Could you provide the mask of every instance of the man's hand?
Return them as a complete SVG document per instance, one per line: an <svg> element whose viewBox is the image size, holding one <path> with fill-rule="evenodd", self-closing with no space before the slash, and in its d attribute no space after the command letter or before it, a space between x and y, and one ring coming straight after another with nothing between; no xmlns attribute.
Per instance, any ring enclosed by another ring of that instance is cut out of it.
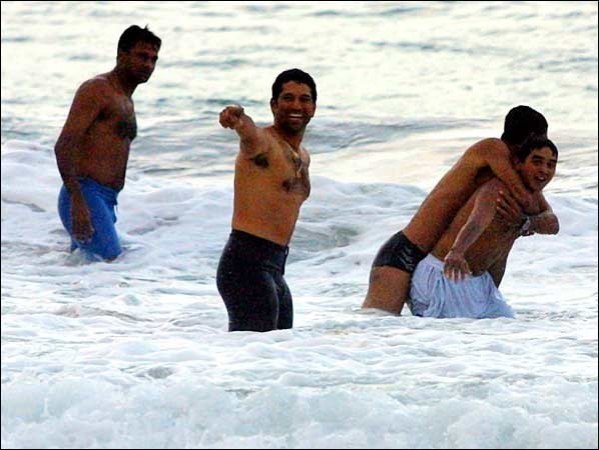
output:
<svg viewBox="0 0 599 450"><path fill-rule="evenodd" d="M463 253L456 252L455 250L450 250L446 256L444 260L444 275L450 280L457 282L464 280L466 277L472 275L468 265Z"/></svg>
<svg viewBox="0 0 599 450"><path fill-rule="evenodd" d="M527 215L525 215L520 205L512 196L509 192L499 191L499 196L497 199L497 212L502 219L510 226L516 229L521 230L524 223L526 223ZM535 233L532 229L522 230L522 236L529 236Z"/></svg>
<svg viewBox="0 0 599 450"><path fill-rule="evenodd" d="M514 189L512 193L514 197L512 197L517 204L518 207L523 208L529 208L533 203L533 197L531 193L524 189L518 187Z"/></svg>
<svg viewBox="0 0 599 450"><path fill-rule="evenodd" d="M244 113L244 108L238 105L234 105L232 106L228 106L221 112L219 117L219 121L222 127L227 128L235 129L240 122L241 117Z"/></svg>
<svg viewBox="0 0 599 450"><path fill-rule="evenodd" d="M71 195L71 210L72 232L74 239L80 242L86 243L90 243L94 230L91 221L89 210L82 193L78 192Z"/></svg>
<svg viewBox="0 0 599 450"><path fill-rule="evenodd" d="M525 215L520 205L509 192L507 192L500 190L496 205L497 212L502 219L511 226L518 229L522 224L525 218Z"/></svg>

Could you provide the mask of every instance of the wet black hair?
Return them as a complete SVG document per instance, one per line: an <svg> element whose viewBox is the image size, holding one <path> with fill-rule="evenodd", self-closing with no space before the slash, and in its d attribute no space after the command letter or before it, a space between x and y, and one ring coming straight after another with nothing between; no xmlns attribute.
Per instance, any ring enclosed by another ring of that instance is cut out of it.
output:
<svg viewBox="0 0 599 450"><path fill-rule="evenodd" d="M555 144L550 140L546 138L541 138L537 136L532 136L525 140L525 141L515 153L516 158L523 163L533 150L540 149L546 147L550 148L553 155L557 158L559 154L558 150Z"/></svg>
<svg viewBox="0 0 599 450"><path fill-rule="evenodd" d="M504 130L501 139L507 143L513 145L522 145L525 140L531 136L536 136L546 138L548 127L548 123L543 115L529 106L521 105L511 109L505 117Z"/></svg>
<svg viewBox="0 0 599 450"><path fill-rule="evenodd" d="M316 103L317 95L316 85L312 77L307 73L299 69L296 68L287 70L279 74L272 86L272 95L271 102L276 102L282 90L283 84L292 81L299 83L306 84L310 89L313 102Z"/></svg>
<svg viewBox="0 0 599 450"><path fill-rule="evenodd" d="M149 30L147 26L143 29L136 25L132 25L123 32L118 42L118 50L127 52L139 42L146 42L154 46L159 50L161 46L161 39Z"/></svg>

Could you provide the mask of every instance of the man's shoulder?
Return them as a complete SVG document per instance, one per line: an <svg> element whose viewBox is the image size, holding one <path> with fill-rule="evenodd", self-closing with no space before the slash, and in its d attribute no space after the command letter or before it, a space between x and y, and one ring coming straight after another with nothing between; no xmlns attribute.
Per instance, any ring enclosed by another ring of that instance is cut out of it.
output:
<svg viewBox="0 0 599 450"><path fill-rule="evenodd" d="M262 137L263 141L266 146L265 151L270 150L280 150L286 146L284 138L277 132L273 125L267 126L262 128L258 127L258 134Z"/></svg>
<svg viewBox="0 0 599 450"><path fill-rule="evenodd" d="M501 153L509 153L509 149L505 143L501 139L495 138L485 138L478 141L466 150L466 154L478 154Z"/></svg>
<svg viewBox="0 0 599 450"><path fill-rule="evenodd" d="M110 82L107 77L107 74L100 74L83 82L79 87L77 91L77 95L96 95L98 94L107 95L113 90Z"/></svg>
<svg viewBox="0 0 599 450"><path fill-rule="evenodd" d="M265 138L275 139L275 141L278 137L278 135L273 125L267 125L269 126L259 127L255 127L263 134Z"/></svg>

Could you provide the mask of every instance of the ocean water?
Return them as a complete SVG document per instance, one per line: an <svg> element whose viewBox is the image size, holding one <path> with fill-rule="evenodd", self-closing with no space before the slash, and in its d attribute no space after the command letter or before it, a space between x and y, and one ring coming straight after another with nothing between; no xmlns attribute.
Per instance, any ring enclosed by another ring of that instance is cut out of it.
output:
<svg viewBox="0 0 599 450"><path fill-rule="evenodd" d="M598 6L592 2L1 2L1 448L597 448L598 444L598 188ZM545 194L562 223L559 236L535 236L519 240L512 251L501 290L518 315L515 320L426 319L361 310L372 259L381 244L408 221L430 189L469 145L484 137L500 135L507 110L522 103L542 111L550 123L549 134L561 151L558 172ZM230 229L236 136L218 125L218 114L225 104L240 102L259 125L270 123L270 86L279 72L295 66L312 73L318 85L318 108L304 140L312 156L313 193L302 209L292 243L286 277L295 299L295 328L267 333L227 333L227 314L215 286L216 265ZM134 92L139 132L132 148L126 186L119 198L117 227L126 251L115 263L89 263L68 251L68 238L55 211L60 181L52 149L79 83L114 66L119 33L131 24L147 25L164 40L154 77Z"/></svg>

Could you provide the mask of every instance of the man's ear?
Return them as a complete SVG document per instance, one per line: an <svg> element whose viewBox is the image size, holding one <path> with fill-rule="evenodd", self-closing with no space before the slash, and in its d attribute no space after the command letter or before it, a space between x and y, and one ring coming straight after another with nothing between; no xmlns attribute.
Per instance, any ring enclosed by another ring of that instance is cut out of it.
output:
<svg viewBox="0 0 599 450"><path fill-rule="evenodd" d="M271 112L274 114L275 113L276 101L274 98L271 98L270 103Z"/></svg>
<svg viewBox="0 0 599 450"><path fill-rule="evenodd" d="M512 164L516 171L519 171L522 167L524 164L524 162L519 160L516 156L512 157Z"/></svg>

